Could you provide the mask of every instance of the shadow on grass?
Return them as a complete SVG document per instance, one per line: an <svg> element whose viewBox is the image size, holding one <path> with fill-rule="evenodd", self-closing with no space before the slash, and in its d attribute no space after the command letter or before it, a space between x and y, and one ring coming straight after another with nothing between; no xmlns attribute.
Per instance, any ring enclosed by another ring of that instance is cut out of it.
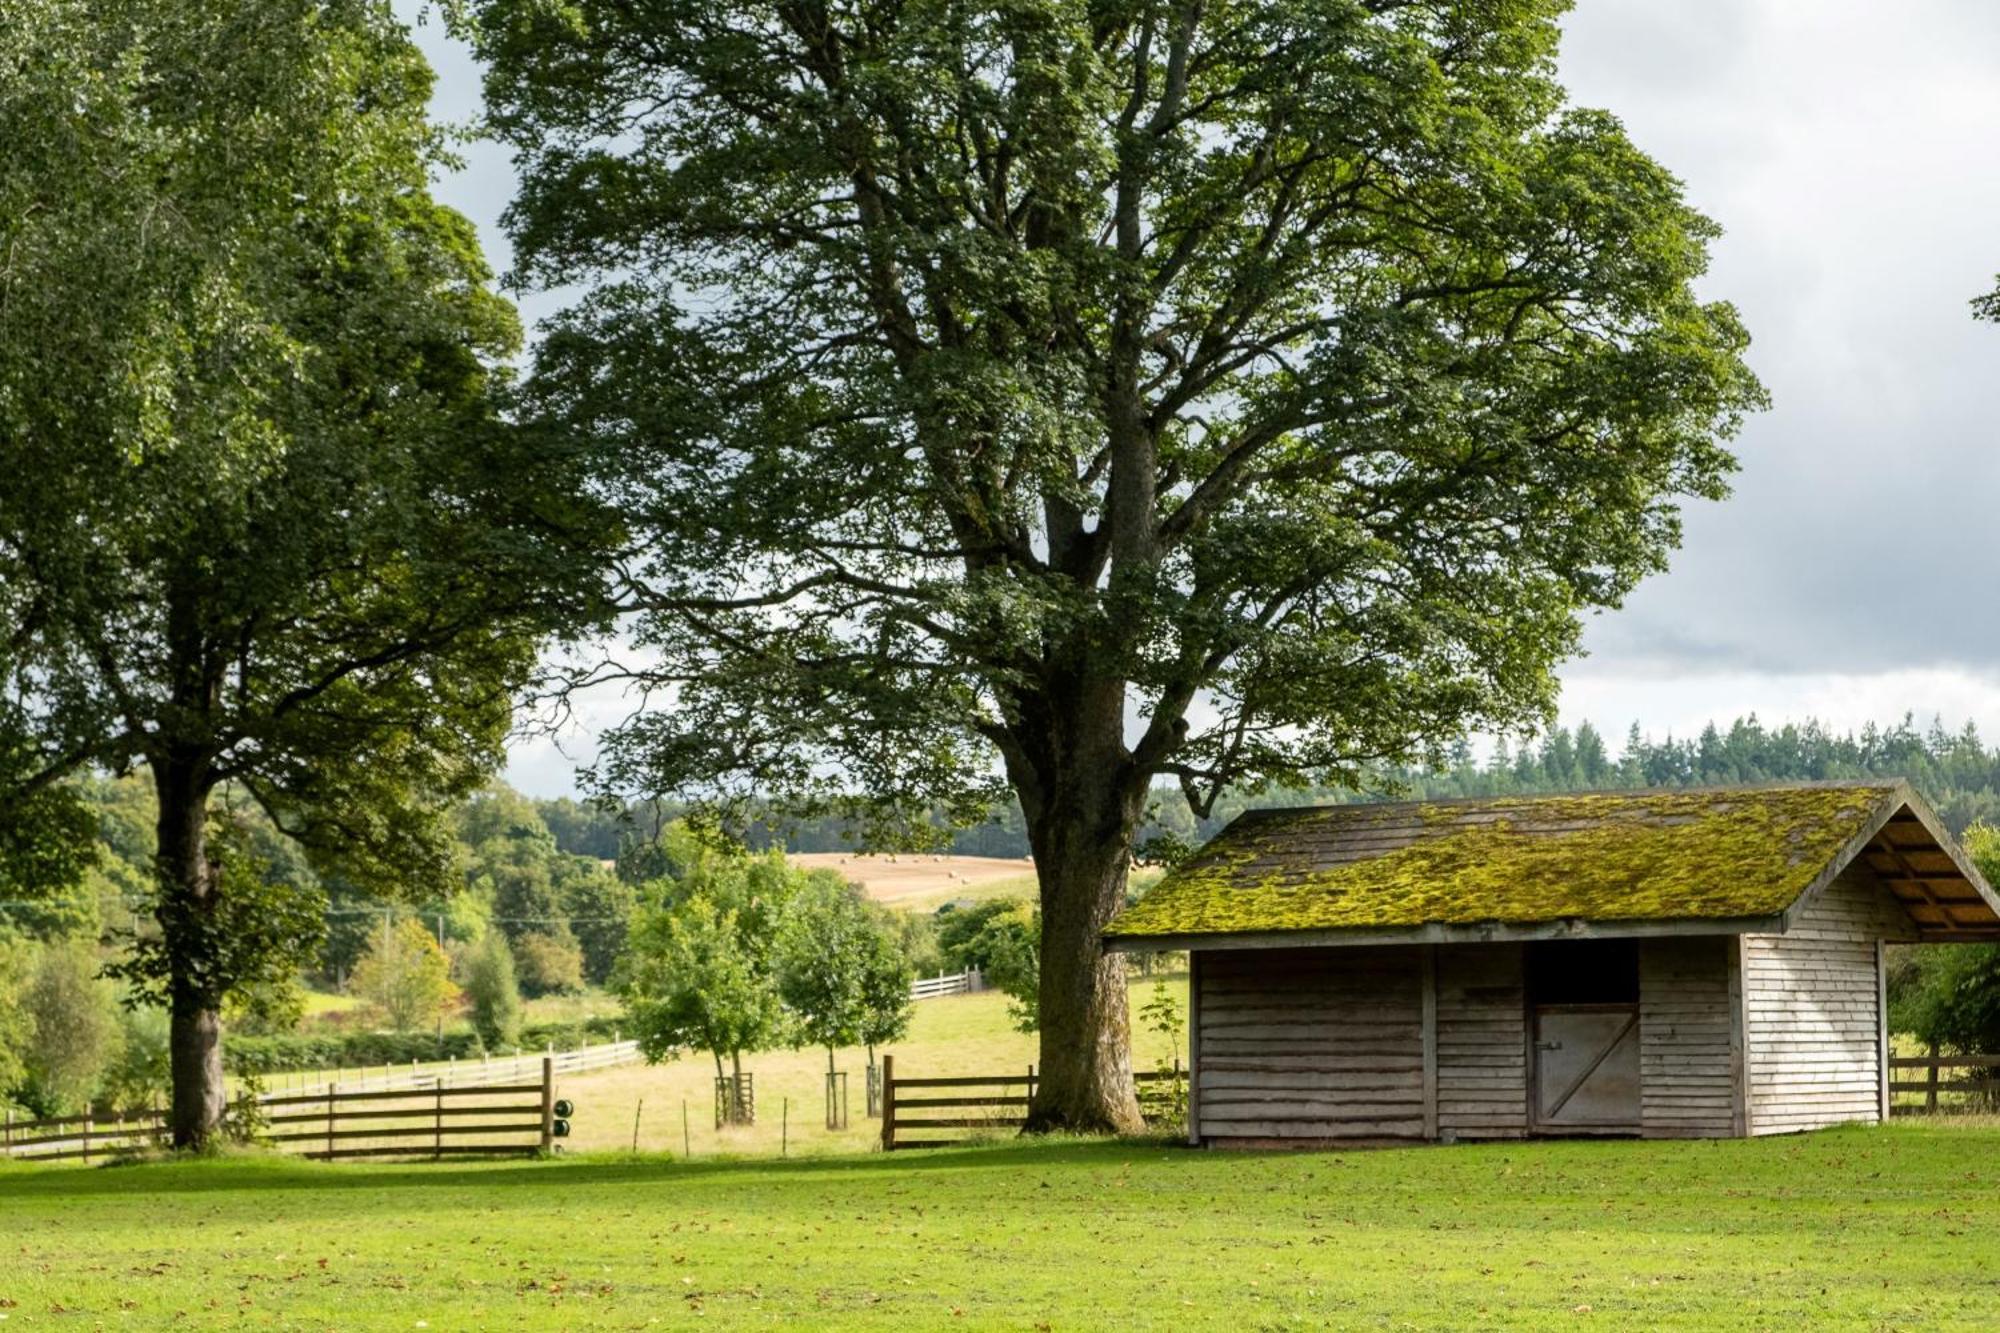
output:
<svg viewBox="0 0 2000 1333"><path fill-rule="evenodd" d="M986 1170L1081 1163L1139 1151L1180 1152L1182 1146L1159 1139L1102 1139L1060 1137L946 1149L785 1159L758 1157L681 1160L662 1155L595 1154L535 1161L474 1162L325 1163L274 1153L241 1152L208 1158L166 1157L88 1167L0 1165L0 1198L194 1194L220 1192L532 1187L547 1190L635 1184L669 1185L676 1182L753 1175L763 1181L921 1174L942 1170Z"/></svg>

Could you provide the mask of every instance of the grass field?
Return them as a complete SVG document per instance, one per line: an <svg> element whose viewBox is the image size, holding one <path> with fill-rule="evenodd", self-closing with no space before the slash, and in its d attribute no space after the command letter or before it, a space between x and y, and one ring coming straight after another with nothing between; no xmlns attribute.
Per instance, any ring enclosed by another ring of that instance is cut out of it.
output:
<svg viewBox="0 0 2000 1333"><path fill-rule="evenodd" d="M638 1112L641 1150L682 1152L682 1102L688 1106L688 1143L693 1156L778 1154L782 1135L792 1155L861 1151L880 1138L880 1124L864 1117L865 1054L857 1049L837 1053L837 1067L848 1072L850 1111L848 1129L829 1133L824 1120L824 1050L772 1051L745 1058L745 1069L754 1074L759 1116L755 1127L714 1129L714 1063L705 1053L656 1066L635 1066L560 1079L558 1093L577 1104L570 1147L577 1151L631 1149L634 1115ZM910 1037L885 1048L895 1054L898 1072L907 1077L1025 1072L1037 1058L1037 1036L1016 1032L1008 1022L1006 997L996 992L916 1002ZM1152 993L1152 981L1135 979L1131 987L1134 1059L1142 1069L1174 1054L1170 1045L1139 1022L1138 1011ZM1168 988L1185 1005L1185 977L1170 978ZM784 1130L785 1100L790 1102L789 1134Z"/></svg>
<svg viewBox="0 0 2000 1333"><path fill-rule="evenodd" d="M2000 1130L1901 1125L1741 1143L1541 1143L1285 1156L1202 1153L1152 1144L1076 1142L781 1162L572 1159L515 1165L329 1166L264 1158L92 1169L0 1168L0 1308L10 1327L401 1329L628 1329L702 1321L734 1326L1043 1328L1993 1328L2000 1291Z"/></svg>
<svg viewBox="0 0 2000 1333"><path fill-rule="evenodd" d="M945 903L962 900L981 901L997 897L1032 900L1037 887L1032 863L1028 860L947 855L893 855L828 852L791 854L788 859L797 866L812 869L831 869L861 886L872 900L908 911L932 912Z"/></svg>

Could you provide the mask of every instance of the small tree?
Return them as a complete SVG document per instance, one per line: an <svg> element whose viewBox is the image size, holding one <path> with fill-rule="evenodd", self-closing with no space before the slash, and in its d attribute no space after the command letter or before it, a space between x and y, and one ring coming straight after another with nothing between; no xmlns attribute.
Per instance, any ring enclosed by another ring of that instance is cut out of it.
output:
<svg viewBox="0 0 2000 1333"><path fill-rule="evenodd" d="M795 1036L826 1049L828 1073L834 1072L836 1048L863 1042L869 1031L883 1028L882 1014L870 1025L871 981L879 1004L883 974L891 972L902 979L902 1008L908 1010L908 981L893 938L857 888L829 871L810 874L792 900L777 941L776 962L780 996L791 1014Z"/></svg>
<svg viewBox="0 0 2000 1333"><path fill-rule="evenodd" d="M459 991L449 978L449 959L425 926L411 917L397 922L385 921L372 935L369 950L355 967L353 990L368 1000L393 1030L404 1033L434 1023L458 997Z"/></svg>
<svg viewBox="0 0 2000 1333"><path fill-rule="evenodd" d="M23 995L23 1006L34 1028L23 1053L24 1077L17 1095L22 1104L42 1115L62 1115L89 1105L118 1051L120 1034L111 988L98 979L98 962L94 949L78 940L55 943L40 950Z"/></svg>
<svg viewBox="0 0 2000 1333"><path fill-rule="evenodd" d="M872 1071L876 1064L876 1048L907 1035L913 1010L911 986L916 971L906 951L906 939L885 911L876 908L872 913L878 926L867 939L867 955L862 968L861 1018L858 1037L866 1050L868 1067Z"/></svg>
<svg viewBox="0 0 2000 1333"><path fill-rule="evenodd" d="M471 1004L471 1022L487 1049L497 1049L514 1044L518 1038L522 1020L522 1002L516 979L513 953L504 935L494 927L483 936L470 956L466 966L465 991Z"/></svg>

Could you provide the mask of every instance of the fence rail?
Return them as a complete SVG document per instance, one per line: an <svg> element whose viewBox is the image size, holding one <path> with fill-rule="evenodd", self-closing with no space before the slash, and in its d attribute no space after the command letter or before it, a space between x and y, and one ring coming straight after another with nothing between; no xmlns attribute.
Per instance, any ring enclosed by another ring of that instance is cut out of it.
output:
<svg viewBox="0 0 2000 1333"><path fill-rule="evenodd" d="M375 1157L516 1156L547 1152L565 1126L555 1115L554 1083L559 1056L542 1056L536 1080L456 1086L360 1090L330 1082L322 1092L270 1095L259 1099L257 1138L281 1150L323 1160ZM29 1121L4 1120L4 1155L34 1161L90 1160L160 1144L166 1137L165 1117L156 1109L115 1116L79 1116Z"/></svg>
<svg viewBox="0 0 2000 1333"><path fill-rule="evenodd" d="M2000 1055L1949 1056L1933 1053L1918 1057L1895 1057L1890 1060L1891 1078L1889 1088L1892 1098L1898 1094L1919 1094L1923 1099L1921 1104L1891 1104L1892 1114L1924 1114L1963 1109L1990 1109L2000 1098ZM1922 1078L1906 1079L1898 1076L1906 1071L1919 1071ZM1947 1070L1956 1073L1958 1077L1946 1077ZM1952 1099L1941 1105L1941 1096Z"/></svg>
<svg viewBox="0 0 2000 1333"><path fill-rule="evenodd" d="M915 1000L944 997L981 992L987 989L980 969L972 969L960 973L946 974L914 981L911 986L911 997Z"/></svg>
<svg viewBox="0 0 2000 1333"><path fill-rule="evenodd" d="M342 1092L487 1086L537 1077L543 1060L553 1060L556 1075L570 1075L640 1063L644 1059L637 1040L617 1040L567 1051L517 1052L513 1055L458 1058L426 1064L414 1061L409 1066L387 1065L358 1070L288 1071L261 1077L267 1092L276 1095L314 1091L334 1082Z"/></svg>
<svg viewBox="0 0 2000 1333"><path fill-rule="evenodd" d="M1032 1065L1023 1072L985 1076L896 1077L893 1055L885 1055L882 1064L882 1146L885 1151L961 1146L974 1140L969 1137L911 1139L905 1136L908 1131L970 1130L994 1132L1019 1129L1024 1123L1038 1078ZM1177 1060L1172 1070L1138 1071L1133 1076L1144 1101L1164 1110L1184 1087L1185 1073Z"/></svg>

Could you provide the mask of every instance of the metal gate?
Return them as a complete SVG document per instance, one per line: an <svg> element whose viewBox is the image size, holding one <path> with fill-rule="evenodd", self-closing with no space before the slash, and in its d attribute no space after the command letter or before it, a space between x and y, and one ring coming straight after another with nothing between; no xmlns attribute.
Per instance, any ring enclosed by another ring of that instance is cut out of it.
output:
<svg viewBox="0 0 2000 1333"><path fill-rule="evenodd" d="M1641 1108L1639 1013L1637 1005L1541 1005L1534 1010L1532 1129L1548 1133L1636 1134L1640 1130Z"/></svg>

